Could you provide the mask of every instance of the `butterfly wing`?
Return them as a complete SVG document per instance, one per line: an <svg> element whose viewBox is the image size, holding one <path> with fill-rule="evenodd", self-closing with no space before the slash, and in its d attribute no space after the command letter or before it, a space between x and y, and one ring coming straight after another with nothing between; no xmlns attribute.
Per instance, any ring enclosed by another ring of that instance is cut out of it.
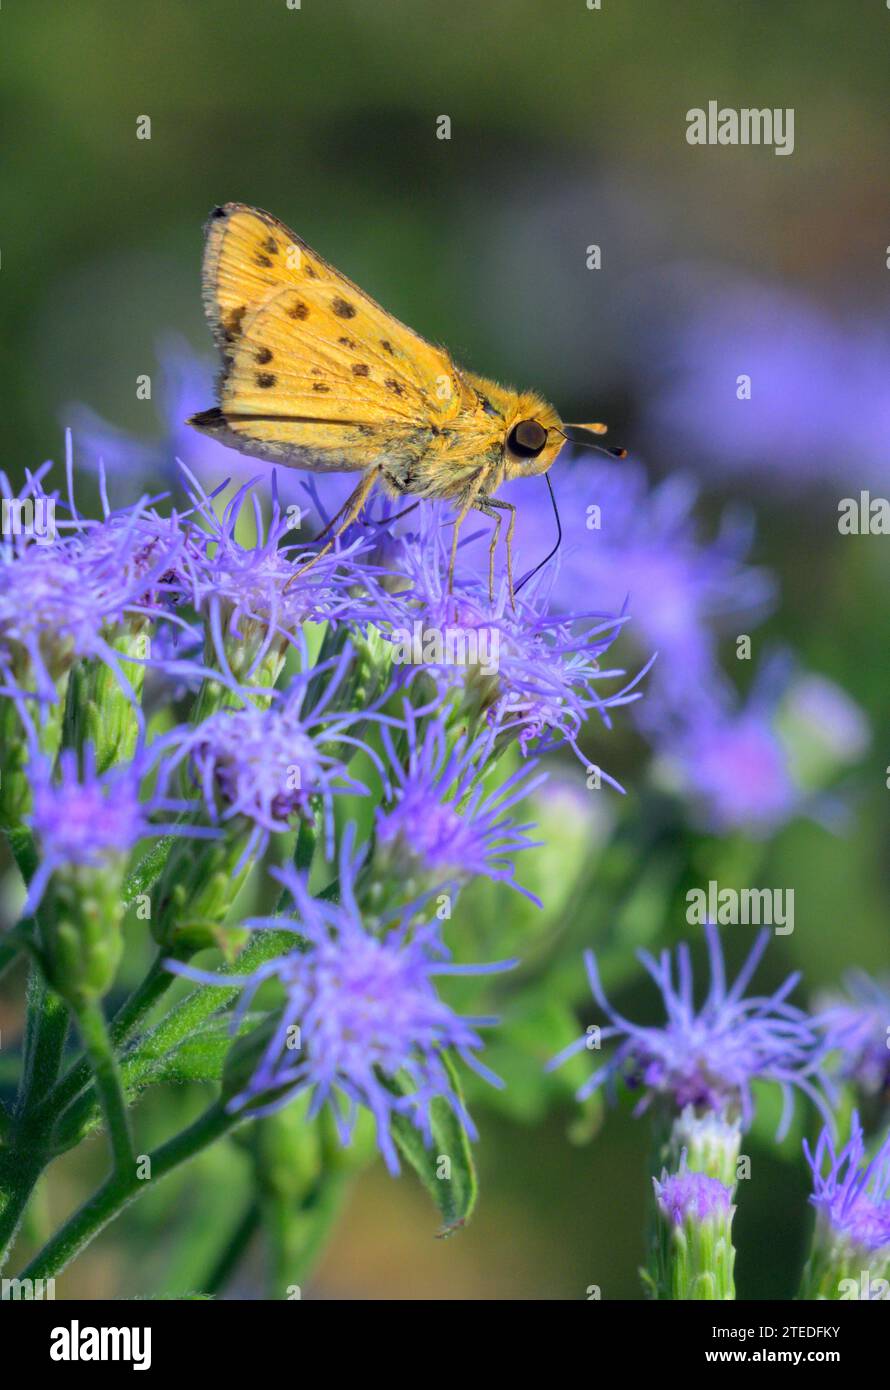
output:
<svg viewBox="0 0 890 1390"><path fill-rule="evenodd" d="M320 469L357 470L387 460L397 473L422 456L447 420L457 417L467 388L448 355L399 322L271 215L239 204L229 204L214 213L208 227L204 267L205 307L224 362L219 408L194 417L192 423L245 451L295 466Z"/></svg>

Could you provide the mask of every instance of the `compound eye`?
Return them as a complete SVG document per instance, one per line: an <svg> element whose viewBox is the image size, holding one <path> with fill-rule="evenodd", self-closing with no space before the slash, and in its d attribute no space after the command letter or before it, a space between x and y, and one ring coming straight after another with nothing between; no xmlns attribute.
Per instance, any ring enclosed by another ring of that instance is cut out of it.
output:
<svg viewBox="0 0 890 1390"><path fill-rule="evenodd" d="M538 422L534 420L524 420L515 425L507 437L507 446L514 455L525 458L533 458L538 456L542 451L547 441L547 430Z"/></svg>

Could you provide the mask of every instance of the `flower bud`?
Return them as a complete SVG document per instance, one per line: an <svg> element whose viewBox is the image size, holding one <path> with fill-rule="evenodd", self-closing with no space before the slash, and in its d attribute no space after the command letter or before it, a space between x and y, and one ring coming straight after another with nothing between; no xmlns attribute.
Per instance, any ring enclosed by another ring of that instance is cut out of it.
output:
<svg viewBox="0 0 890 1390"><path fill-rule="evenodd" d="M39 913L39 950L48 983L75 1008L102 999L114 981L123 948L121 928L125 907L121 889L126 858L117 855L100 868L88 865L69 865L57 870L50 879Z"/></svg>
<svg viewBox="0 0 890 1390"><path fill-rule="evenodd" d="M661 1180L653 1179L656 1203L655 1236L651 1266L647 1280L656 1299L679 1301L720 1301L734 1299L734 1252L731 1227L735 1209L730 1188L716 1178L687 1170L684 1160L679 1171L670 1175L663 1169Z"/></svg>
<svg viewBox="0 0 890 1390"><path fill-rule="evenodd" d="M704 1174L717 1179L734 1193L737 1182L737 1169L741 1140L741 1122L727 1120L724 1115L708 1111L699 1115L691 1105L687 1105L673 1124L670 1140L670 1166L677 1167L685 1153L687 1169L691 1172Z"/></svg>
<svg viewBox="0 0 890 1390"><path fill-rule="evenodd" d="M236 820L229 823L223 837L211 839L181 839L174 842L153 893L151 924L152 934L158 943L175 951L188 953L215 946L231 961L246 939L246 933L239 928L223 926L224 920L254 862L253 857L243 854L251 827Z"/></svg>

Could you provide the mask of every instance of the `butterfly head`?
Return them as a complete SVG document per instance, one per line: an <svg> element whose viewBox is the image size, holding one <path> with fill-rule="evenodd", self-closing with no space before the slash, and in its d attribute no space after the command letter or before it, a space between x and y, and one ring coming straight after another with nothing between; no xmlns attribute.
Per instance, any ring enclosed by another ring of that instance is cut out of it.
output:
<svg viewBox="0 0 890 1390"><path fill-rule="evenodd" d="M524 394L517 397L514 406L505 419L504 452L507 480L546 473L553 463L566 441L558 415L552 407L538 397Z"/></svg>

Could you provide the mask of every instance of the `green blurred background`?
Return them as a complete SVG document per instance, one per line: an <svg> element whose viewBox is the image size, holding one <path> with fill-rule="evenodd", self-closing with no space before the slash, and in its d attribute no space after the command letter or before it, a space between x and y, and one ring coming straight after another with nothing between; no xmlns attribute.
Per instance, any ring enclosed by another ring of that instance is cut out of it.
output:
<svg viewBox="0 0 890 1390"><path fill-rule="evenodd" d="M811 989L833 982L846 965L887 966L887 636L890 604L886 539L838 537L837 498L858 491L857 458L813 457L813 474L773 490L765 473L735 471L661 427L648 402L668 386L681 322L667 290L681 274L770 285L812 306L824 322L870 314L884 350L890 233L889 12L881 1L603 0L599 11L573 0L311 0L292 11L283 0L6 1L0 14L4 175L0 224L0 362L5 469L14 477L62 451L62 429L77 402L146 440L158 431L156 403L137 400L135 377L156 371L158 342L172 330L209 355L199 284L202 223L213 204L236 199L269 208L390 309L478 372L542 390L568 418L601 418L657 476L688 465L705 486L704 515L735 496L754 501L760 525L753 558L778 573L783 598L765 633L791 641L807 664L838 681L865 709L875 733L851 834L835 838L812 824L796 822L770 848L771 882L795 885L797 930L772 948L767 978L800 965ZM435 1216L411 1178L395 1183L378 1167L361 1181L310 1292L315 1296L580 1298L593 1283L608 1297L638 1297L648 1133L621 1108L591 1144L571 1143L572 1106L566 1099L543 1120L486 1111L478 1151L483 1196L474 1224L451 1241L434 1241ZM806 1227L804 1174L756 1139L754 1182L738 1219L740 1296L789 1296ZM184 1287L166 1222L178 1202L202 1231L201 1198L184 1173L162 1208L149 1197L86 1255L59 1289L89 1297L141 1293L154 1276ZM724 105L795 107L797 148L789 159L765 149L697 149L685 143L686 111L716 98ZM101 1159L97 1144L57 1165L43 1214L59 1219ZM228 1153L206 1160L206 1183L239 1189L238 1157ZM4 1043L19 1025L14 990L0 998ZM855 400L858 385L839 353L838 401ZM777 458L809 422L791 415L775 443ZM619 998L625 1012L653 1005L632 983ZM587 270L588 244L603 246L603 270ZM151 140L136 140L138 116L151 116ZM451 140L436 139L437 117L451 117ZM255 1295L250 1267L234 1293ZM862 417L879 404L862 390ZM583 939L585 898L574 907Z"/></svg>

